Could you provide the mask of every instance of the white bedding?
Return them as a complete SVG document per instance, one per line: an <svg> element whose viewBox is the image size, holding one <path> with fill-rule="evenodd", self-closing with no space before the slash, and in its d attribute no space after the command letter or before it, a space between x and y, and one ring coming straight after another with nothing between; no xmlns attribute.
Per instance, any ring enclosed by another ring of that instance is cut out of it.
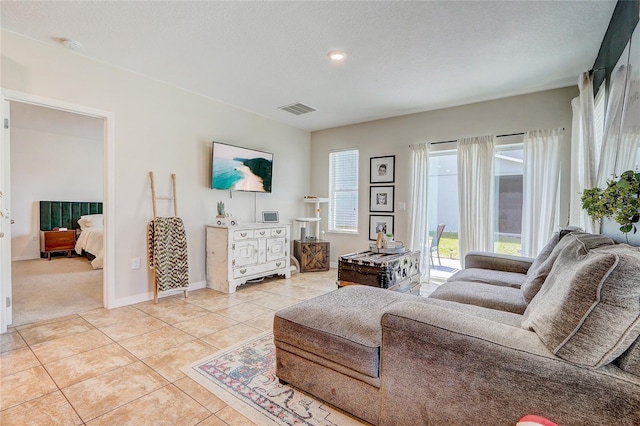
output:
<svg viewBox="0 0 640 426"><path fill-rule="evenodd" d="M81 231L75 246L75 250L77 254L82 254L83 249L96 257L91 263L94 269L99 269L103 268L103 228L89 228Z"/></svg>

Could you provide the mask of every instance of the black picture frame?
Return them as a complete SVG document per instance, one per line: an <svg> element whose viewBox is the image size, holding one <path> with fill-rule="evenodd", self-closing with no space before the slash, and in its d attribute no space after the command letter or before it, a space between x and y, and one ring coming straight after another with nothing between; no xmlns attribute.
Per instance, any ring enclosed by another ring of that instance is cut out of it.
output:
<svg viewBox="0 0 640 426"><path fill-rule="evenodd" d="M395 183L395 155L386 156L372 157L370 159L370 184L383 183Z"/></svg>
<svg viewBox="0 0 640 426"><path fill-rule="evenodd" d="M369 211L373 212L394 213L394 186L370 186L370 207Z"/></svg>
<svg viewBox="0 0 640 426"><path fill-rule="evenodd" d="M374 241L377 239L377 232L383 232L386 234L394 234L394 215L369 215L369 240Z"/></svg>

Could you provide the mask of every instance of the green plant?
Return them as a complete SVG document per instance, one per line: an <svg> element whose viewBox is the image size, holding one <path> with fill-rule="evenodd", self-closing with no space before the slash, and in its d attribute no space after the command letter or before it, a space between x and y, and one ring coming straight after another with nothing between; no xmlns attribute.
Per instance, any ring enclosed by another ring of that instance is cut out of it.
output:
<svg viewBox="0 0 640 426"><path fill-rule="evenodd" d="M633 231L634 235L637 231L637 224L640 220L640 173L636 173L631 170L623 172L620 177L609 180L605 189L597 188L586 189L581 198L583 208L593 220L601 220L605 217L610 218L620 225L620 231L626 234Z"/></svg>
<svg viewBox="0 0 640 426"><path fill-rule="evenodd" d="M217 208L218 216L225 216L225 207L224 202L221 201L217 203Z"/></svg>

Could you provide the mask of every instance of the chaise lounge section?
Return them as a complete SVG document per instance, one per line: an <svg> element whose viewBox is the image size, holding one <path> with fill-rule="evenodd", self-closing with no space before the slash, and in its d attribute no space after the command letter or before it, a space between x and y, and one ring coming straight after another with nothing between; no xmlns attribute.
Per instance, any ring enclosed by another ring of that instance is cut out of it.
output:
<svg viewBox="0 0 640 426"><path fill-rule="evenodd" d="M370 423L379 425L422 424L513 424L524 415L535 414L547 417L559 424L640 424L640 250L624 245L612 245L600 236L571 232L551 245L545 259L534 259L528 268L506 271L525 275L520 288L505 285L502 273L496 283L474 281L451 281L443 285L452 288L435 297L423 298L366 286L350 286L278 311L273 322L278 378L314 395ZM447 294L459 298L472 284L521 292L525 308L519 313L484 305L487 297L445 300ZM544 277L536 295L527 303L525 282L537 283ZM481 272L487 282L490 274Z"/></svg>

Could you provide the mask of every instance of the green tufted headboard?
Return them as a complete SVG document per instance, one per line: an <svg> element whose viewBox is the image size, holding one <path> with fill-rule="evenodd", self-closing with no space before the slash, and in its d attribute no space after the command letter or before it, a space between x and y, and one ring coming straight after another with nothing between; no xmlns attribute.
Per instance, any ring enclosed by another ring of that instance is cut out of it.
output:
<svg viewBox="0 0 640 426"><path fill-rule="evenodd" d="M51 230L56 227L63 227L69 229L75 229L79 228L77 221L82 215L97 214L103 213L103 207L102 202L83 202L61 201L40 201L40 230L45 231Z"/></svg>

